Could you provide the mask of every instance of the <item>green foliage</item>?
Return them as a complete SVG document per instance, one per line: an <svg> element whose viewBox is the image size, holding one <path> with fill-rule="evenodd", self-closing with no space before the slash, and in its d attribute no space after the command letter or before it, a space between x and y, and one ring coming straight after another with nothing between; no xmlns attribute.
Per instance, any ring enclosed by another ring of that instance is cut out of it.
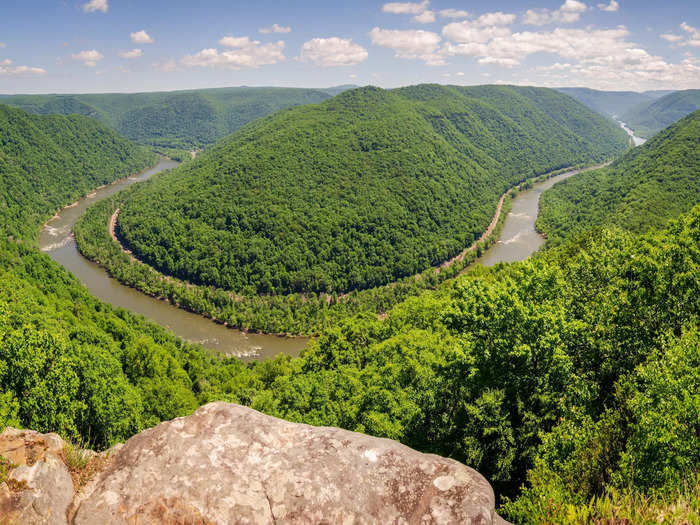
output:
<svg viewBox="0 0 700 525"><path fill-rule="evenodd" d="M622 120L639 136L648 138L700 108L700 89L689 90L673 92L655 100L641 103L637 106L632 108L622 115Z"/></svg>
<svg viewBox="0 0 700 525"><path fill-rule="evenodd" d="M44 95L24 95L0 96L0 103L16 106L31 113L48 114L56 113L67 115L75 113L93 117L127 137L139 143L151 146L156 150L171 149L187 151L210 145L249 122L287 107L318 102L328 99L332 95L321 90L284 88L254 88L240 87L184 91L126 94Z"/></svg>
<svg viewBox="0 0 700 525"><path fill-rule="evenodd" d="M568 95L597 112L605 115L616 116L621 116L636 106L650 103L659 98L670 93L669 91L649 91L640 93L631 91L602 91L586 88L557 88L557 90Z"/></svg>
<svg viewBox="0 0 700 525"><path fill-rule="evenodd" d="M0 230L3 236L34 237L39 224L63 205L77 199L96 187L130 175L155 162L155 155L123 138L91 118L77 115L66 117L57 115L47 116L30 115L18 109L0 105Z"/></svg>
<svg viewBox="0 0 700 525"><path fill-rule="evenodd" d="M700 116L700 111L696 111L657 135L645 144L634 149L608 167L595 171L586 172L555 185L541 196L537 227L547 235L549 246L559 244L567 237L595 226L614 225L636 232L643 232L649 229L662 227L669 218L677 217L700 202Z"/></svg>
<svg viewBox="0 0 700 525"><path fill-rule="evenodd" d="M117 232L138 258L168 275L202 285L210 285L241 294L342 293L376 287L421 272L455 256L479 237L491 220L498 199L505 190L531 176L581 162L603 159L625 149L627 141L621 129L563 94L547 89L486 86L466 88L425 85L389 91L371 87L348 91L324 103L286 110L251 124L188 164L138 187L121 206Z"/></svg>

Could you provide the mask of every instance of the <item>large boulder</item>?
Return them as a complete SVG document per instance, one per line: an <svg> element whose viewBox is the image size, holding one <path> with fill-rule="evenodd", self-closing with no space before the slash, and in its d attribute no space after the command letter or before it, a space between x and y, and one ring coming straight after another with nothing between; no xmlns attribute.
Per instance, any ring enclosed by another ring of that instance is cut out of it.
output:
<svg viewBox="0 0 700 525"><path fill-rule="evenodd" d="M234 404L213 403L202 407L190 416L163 423L128 440L125 445L94 457L86 475L65 468L64 443L55 435L8 429L0 435L0 453L13 463L9 483L0 484L0 516L8 519L0 523L57 524L314 524L483 524L505 523L494 513L494 494L488 482L477 472L453 460L418 452L393 441L341 430L286 422Z"/></svg>
<svg viewBox="0 0 700 525"><path fill-rule="evenodd" d="M0 454L4 459L4 469L8 470L6 478L0 485L0 523L11 525L15 524L28 525L62 525L67 523L67 512L74 496L74 485L68 469L63 460L64 443L57 434L41 434L37 432L7 428L0 435Z"/></svg>
<svg viewBox="0 0 700 525"><path fill-rule="evenodd" d="M494 508L494 494L488 482L477 472L455 461L418 452L396 442L333 428L316 427L286 422L241 406L212 402L188 417L161 424L130 439L115 457L111 467L102 474L76 510L74 524L121 523L352 524L368 523L387 524L490 524L498 521Z"/></svg>

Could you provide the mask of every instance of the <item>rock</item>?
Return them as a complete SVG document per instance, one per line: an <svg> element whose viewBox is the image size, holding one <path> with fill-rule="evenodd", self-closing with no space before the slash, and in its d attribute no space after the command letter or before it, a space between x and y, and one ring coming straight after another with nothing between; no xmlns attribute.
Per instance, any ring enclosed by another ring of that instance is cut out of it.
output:
<svg viewBox="0 0 700 525"><path fill-rule="evenodd" d="M8 459L14 466L8 475L7 482L0 485L0 522L9 524L44 525L60 525L67 524L67 511L72 502L74 495L73 481L61 456L65 444L57 434L44 434L7 428L0 435L0 455Z"/></svg>
<svg viewBox="0 0 700 525"><path fill-rule="evenodd" d="M109 467L84 488L70 515L72 524L115 523L209 524L214 523L247 524L487 524L504 523L494 512L494 493L487 481L475 471L455 461L418 452L392 441L333 428L316 427L286 422L240 406L224 403L213 403L200 408L191 416L163 423L132 438L115 453Z"/></svg>

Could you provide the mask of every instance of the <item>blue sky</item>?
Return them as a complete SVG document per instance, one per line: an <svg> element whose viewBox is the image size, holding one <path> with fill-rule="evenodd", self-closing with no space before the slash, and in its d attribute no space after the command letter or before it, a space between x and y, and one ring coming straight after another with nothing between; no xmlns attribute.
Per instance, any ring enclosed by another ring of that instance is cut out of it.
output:
<svg viewBox="0 0 700 525"><path fill-rule="evenodd" d="M601 89L630 90L700 88L700 2L668 0L664 2L631 0L545 0L509 1L421 0L415 2L266 0L247 1L225 0L0 0L0 93L52 93L131 92L245 85L320 87L351 83L391 87L427 82L454 84L511 83L547 86L584 86Z"/></svg>

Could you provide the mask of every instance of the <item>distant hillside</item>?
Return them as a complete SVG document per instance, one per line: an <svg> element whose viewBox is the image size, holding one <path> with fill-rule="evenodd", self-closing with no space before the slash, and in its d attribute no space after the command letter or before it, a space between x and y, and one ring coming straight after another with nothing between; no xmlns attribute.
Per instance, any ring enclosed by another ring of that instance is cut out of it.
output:
<svg viewBox="0 0 700 525"><path fill-rule="evenodd" d="M334 86L332 87L319 89L322 91L332 96L335 96L345 91L358 88L359 86L352 84L347 84L345 85Z"/></svg>
<svg viewBox="0 0 700 525"><path fill-rule="evenodd" d="M542 195L540 202L540 213L537 223L539 228L547 234L549 243L556 245L572 234L595 226L616 225L634 232L643 232L649 229L663 226L667 220L687 211L700 202L700 111L696 111L655 136L642 146L635 148L609 167L599 170L586 172L556 185Z"/></svg>
<svg viewBox="0 0 700 525"><path fill-rule="evenodd" d="M321 104L290 109L252 123L191 163L142 186L121 209L118 223L120 235L139 257L165 273L195 282L248 293L340 292L377 286L441 263L470 245L488 226L502 192L530 176L584 162L598 161L625 151L627 136L618 126L565 95L549 89L496 86L462 87L422 85L390 91L369 87L346 92Z"/></svg>
<svg viewBox="0 0 700 525"><path fill-rule="evenodd" d="M41 222L47 215L53 213L63 204L79 197L98 186L132 174L155 162L155 155L144 148L136 145L93 119L79 115L64 116L60 115L43 116L31 115L19 109L0 104L0 229L3 237L33 235Z"/></svg>
<svg viewBox="0 0 700 525"><path fill-rule="evenodd" d="M700 89L677 91L650 102L639 104L622 115L622 120L639 136L648 138L694 111L700 108Z"/></svg>
<svg viewBox="0 0 700 525"><path fill-rule="evenodd" d="M557 88L557 90L570 96L597 112L605 115L614 116L620 116L636 106L645 103L649 103L671 92L668 91L649 91L641 93L630 91L602 91L586 88Z"/></svg>
<svg viewBox="0 0 700 525"><path fill-rule="evenodd" d="M210 145L251 121L287 107L323 101L333 96L323 90L283 88L259 88L238 87L226 88L168 92L125 94L50 95L26 95L0 96L0 102L19 107L31 113L46 114L69 114L76 113L93 117L108 125L127 137L142 144L159 147L189 149Z"/></svg>

